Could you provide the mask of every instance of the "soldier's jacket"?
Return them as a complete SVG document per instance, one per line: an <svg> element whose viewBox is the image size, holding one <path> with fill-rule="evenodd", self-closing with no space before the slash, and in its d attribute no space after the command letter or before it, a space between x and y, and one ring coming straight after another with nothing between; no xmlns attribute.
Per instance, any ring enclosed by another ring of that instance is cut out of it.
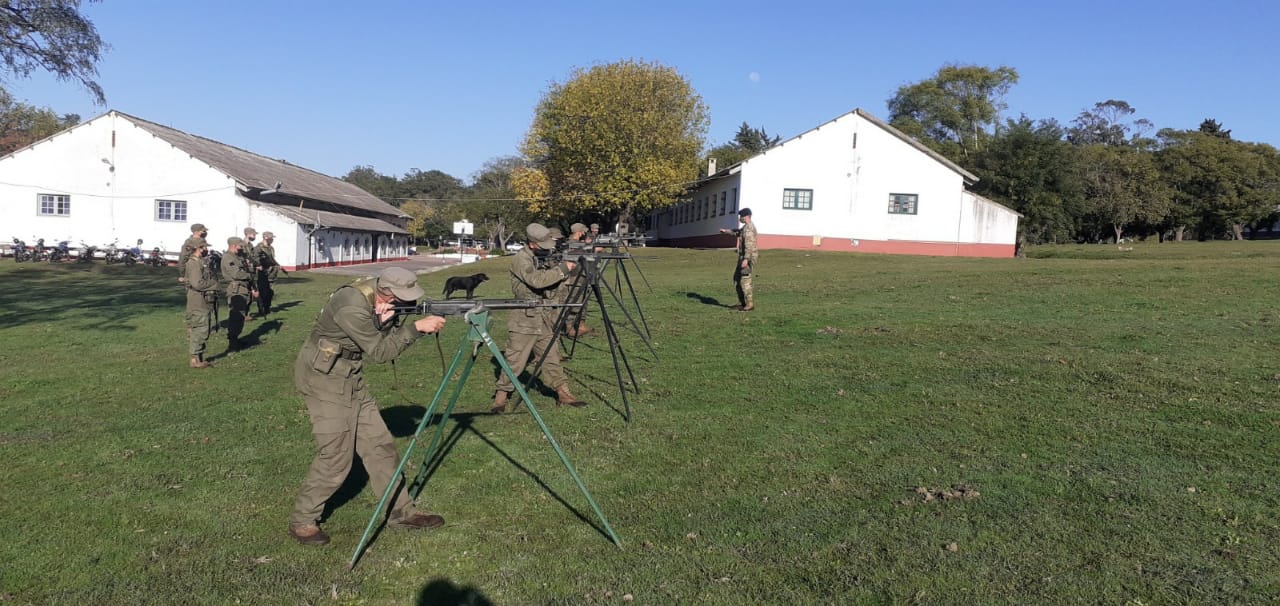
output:
<svg viewBox="0 0 1280 606"><path fill-rule="evenodd" d="M753 265L758 261L757 232L754 222L745 224L741 229L739 236L738 257L740 261L744 259L749 260Z"/></svg>
<svg viewBox="0 0 1280 606"><path fill-rule="evenodd" d="M185 273L187 260L193 256L195 249L195 244L196 237L193 233L182 245L178 261L178 265L179 271Z"/></svg>
<svg viewBox="0 0 1280 606"><path fill-rule="evenodd" d="M373 277L340 288L332 294L320 314L295 363L294 374L295 387L305 395L315 396L350 405L344 398L350 396L362 380L362 368L365 361L380 363L392 361L421 336L411 321L379 330L375 322Z"/></svg>
<svg viewBox="0 0 1280 606"><path fill-rule="evenodd" d="M273 246L263 242L256 247L252 256L263 269L260 271L265 272L266 279L271 282L275 282L279 272L279 265L276 261Z"/></svg>
<svg viewBox="0 0 1280 606"><path fill-rule="evenodd" d="M223 278L228 282L226 290L228 297L240 295L251 295L253 274L246 257L241 254L233 254L229 252L222 255L221 262L221 270Z"/></svg>
<svg viewBox="0 0 1280 606"><path fill-rule="evenodd" d="M510 269L512 294L516 299L538 299L551 302L557 302L559 297L559 286L571 274L568 266L563 263L551 268L539 269L532 248L527 245L515 255ZM508 313L508 332L524 334L542 334L551 330L559 310L555 308L534 308L523 310L513 310Z"/></svg>
<svg viewBox="0 0 1280 606"><path fill-rule="evenodd" d="M190 255L184 267L184 274L187 293L187 311L209 311L213 303L212 299L216 296L219 285L217 278L209 267L206 259L195 255Z"/></svg>

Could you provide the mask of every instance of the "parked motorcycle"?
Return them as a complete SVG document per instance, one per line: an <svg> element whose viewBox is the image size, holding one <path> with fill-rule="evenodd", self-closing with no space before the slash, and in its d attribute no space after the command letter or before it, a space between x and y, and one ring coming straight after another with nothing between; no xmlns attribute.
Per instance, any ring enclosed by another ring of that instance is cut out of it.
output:
<svg viewBox="0 0 1280 606"><path fill-rule="evenodd" d="M60 242L54 247L49 250L48 262L53 263L60 262L69 259L70 253L69 242L65 240Z"/></svg>
<svg viewBox="0 0 1280 606"><path fill-rule="evenodd" d="M12 250L15 262L23 262L31 260L32 252L26 245L24 241L14 237Z"/></svg>
<svg viewBox="0 0 1280 606"><path fill-rule="evenodd" d="M97 247L92 245L86 244L83 240L79 243L81 244L76 261L78 263L90 263L93 261L97 251Z"/></svg>

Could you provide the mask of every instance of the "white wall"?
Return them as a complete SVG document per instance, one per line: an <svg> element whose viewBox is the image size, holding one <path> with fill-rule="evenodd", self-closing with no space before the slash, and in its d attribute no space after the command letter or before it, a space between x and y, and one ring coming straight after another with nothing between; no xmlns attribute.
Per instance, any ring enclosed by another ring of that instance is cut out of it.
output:
<svg viewBox="0 0 1280 606"><path fill-rule="evenodd" d="M963 209L961 213L960 241L969 243L1000 244L1012 245L1016 243L1017 224L1020 215L1013 210L965 191Z"/></svg>

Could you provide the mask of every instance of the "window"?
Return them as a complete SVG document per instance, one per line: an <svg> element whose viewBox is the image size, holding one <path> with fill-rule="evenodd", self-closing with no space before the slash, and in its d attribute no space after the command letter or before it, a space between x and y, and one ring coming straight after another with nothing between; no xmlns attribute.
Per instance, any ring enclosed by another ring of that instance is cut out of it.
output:
<svg viewBox="0 0 1280 606"><path fill-rule="evenodd" d="M166 221L187 222L187 202L175 200L155 200L155 219L159 221Z"/></svg>
<svg viewBox="0 0 1280 606"><path fill-rule="evenodd" d="M736 187L732 189L732 205L730 208L730 213L736 214L738 210L738 190Z"/></svg>
<svg viewBox="0 0 1280 606"><path fill-rule="evenodd" d="M889 199L888 213L893 214L908 214L913 215L917 214L918 198L918 194L890 194Z"/></svg>
<svg viewBox="0 0 1280 606"><path fill-rule="evenodd" d="M722 216L726 214L727 208L727 192L720 192L720 210L719 214Z"/></svg>
<svg viewBox="0 0 1280 606"><path fill-rule="evenodd" d="M783 209L812 210L813 194L813 190L809 189L784 189L783 205Z"/></svg>
<svg viewBox="0 0 1280 606"><path fill-rule="evenodd" d="M38 198L40 215L65 216L69 216L70 212L70 199L68 195L39 194Z"/></svg>

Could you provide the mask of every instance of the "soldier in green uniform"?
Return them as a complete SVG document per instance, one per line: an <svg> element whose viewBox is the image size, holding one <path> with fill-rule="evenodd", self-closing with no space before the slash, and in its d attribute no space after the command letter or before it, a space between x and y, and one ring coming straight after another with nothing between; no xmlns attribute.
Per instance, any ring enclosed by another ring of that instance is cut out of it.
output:
<svg viewBox="0 0 1280 606"><path fill-rule="evenodd" d="M218 295L218 280L206 261L207 243L202 237L195 237L190 241L194 248L186 262L184 279L187 291L185 322L188 329L188 338L190 361L190 367L200 369L209 367L210 363L204 360L203 356L208 338L213 326L212 312Z"/></svg>
<svg viewBox="0 0 1280 606"><path fill-rule="evenodd" d="M273 285L277 279L280 267L276 260L273 246L274 236L271 231L263 231L263 242L256 247L253 256L257 261L258 269L256 273L258 312L258 316L265 316L270 313L274 290Z"/></svg>
<svg viewBox="0 0 1280 606"><path fill-rule="evenodd" d="M244 257L250 273L250 284L252 291L252 295L249 305L249 309L246 313L246 320L252 322L255 318L252 309L255 302L259 300L259 292L257 288L258 274L262 269L260 264L255 241L257 235L256 228L247 227L243 229L244 243L240 254Z"/></svg>
<svg viewBox="0 0 1280 606"><path fill-rule="evenodd" d="M513 310L508 315L508 343L504 353L505 360L515 373L520 373L531 359L546 353L540 376L544 384L556 389L557 404L578 407L587 405L571 394L561 363L554 332L554 325L558 312L558 308L534 308L525 310ZM549 229L535 222L527 227L528 244L515 255L510 269L512 293L516 299L536 299L548 302L558 302L558 289L575 268L576 263L565 261L554 267L539 270L534 250L553 250L556 244ZM505 412L507 402L515 387L503 372L497 380L495 397L490 410L496 413Z"/></svg>
<svg viewBox="0 0 1280 606"><path fill-rule="evenodd" d="M254 295L253 274L243 250L245 244L241 238L233 236L228 239L228 250L221 258L221 270L223 279L227 281L228 314L227 323L228 351L238 351L242 346L239 340L249 308L250 297Z"/></svg>
<svg viewBox="0 0 1280 606"><path fill-rule="evenodd" d="M366 384L362 370L365 361L380 363L392 361L424 334L437 332L446 324L443 317L431 316L398 325L389 321L394 315L392 308L399 300L410 304L425 295L411 271L399 267L385 268L377 278L366 278L334 291L322 310L294 365L295 387L304 395L318 449L289 519L289 535L304 545L326 545L330 538L317 525L325 504L343 483L351 468L354 455L359 455L369 475L371 487L379 497L393 480L398 487L389 511L391 527L423 529L441 526L445 521L438 515L419 513L405 490L403 477L394 477L398 459L393 439Z"/></svg>
<svg viewBox="0 0 1280 606"><path fill-rule="evenodd" d="M191 226L191 235L182 245L178 261L179 274L179 282L185 281L185 275L186 263L194 251L194 244L196 240L204 240L207 236L207 229L203 224L197 223Z"/></svg>
<svg viewBox="0 0 1280 606"><path fill-rule="evenodd" d="M576 311L577 321L575 325L566 326L565 334L571 337L583 336L592 332L587 324L589 297L583 300L584 305L581 309ZM580 243L587 243L588 226L581 223L573 223L570 228L569 240ZM575 293L570 293L567 285L576 282L576 275L565 282L566 286L559 289L562 302Z"/></svg>
<svg viewBox="0 0 1280 606"><path fill-rule="evenodd" d="M757 234L756 227L752 220L752 214L750 208L744 208L738 211L739 219L743 224L741 228L734 230L721 229L720 233L731 233L737 236L738 261L735 267L734 278L739 304L735 309L742 311L750 311L754 310L752 277L755 265L758 259Z"/></svg>

